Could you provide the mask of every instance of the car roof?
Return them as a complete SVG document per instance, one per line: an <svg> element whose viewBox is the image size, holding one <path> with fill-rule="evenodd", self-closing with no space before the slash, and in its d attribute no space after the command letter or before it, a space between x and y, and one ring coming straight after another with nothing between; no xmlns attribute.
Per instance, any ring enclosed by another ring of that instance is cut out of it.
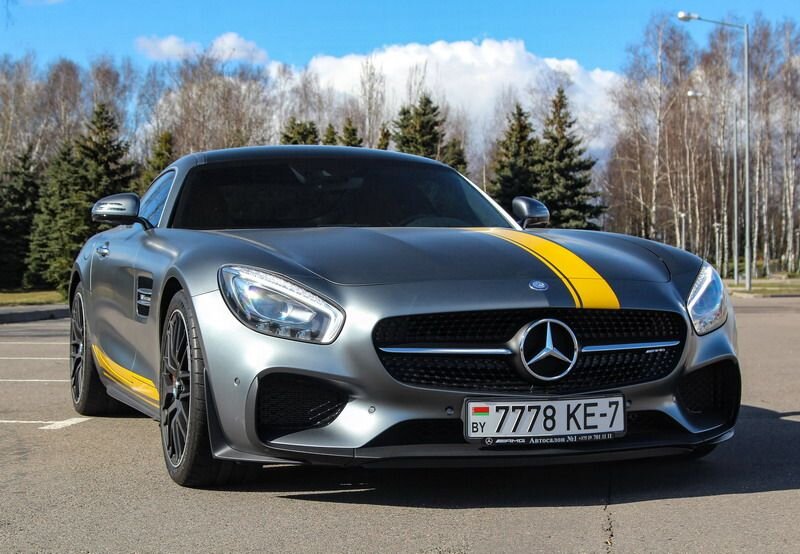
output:
<svg viewBox="0 0 800 554"><path fill-rule="evenodd" d="M447 167L440 162L424 157L396 152L359 147L330 146L312 145L280 145L278 146L255 146L215 150L190 154L176 161L174 165L182 165L187 161L191 165L199 165L237 161L249 161L263 159L294 159L313 158L362 159L420 163Z"/></svg>

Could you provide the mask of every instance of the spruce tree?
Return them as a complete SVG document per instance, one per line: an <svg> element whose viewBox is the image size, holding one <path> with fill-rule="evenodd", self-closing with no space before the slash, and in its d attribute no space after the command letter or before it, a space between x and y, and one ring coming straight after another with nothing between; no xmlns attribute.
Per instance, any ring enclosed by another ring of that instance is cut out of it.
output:
<svg viewBox="0 0 800 554"><path fill-rule="evenodd" d="M60 150L47 168L33 224L30 248L24 280L26 287L50 286L65 293L73 261L82 245L91 233L90 222L90 212L92 201L86 188L86 169L83 162L77 155L76 149L72 143L66 143Z"/></svg>
<svg viewBox="0 0 800 554"><path fill-rule="evenodd" d="M0 288L16 288L22 285L26 259L29 253L32 224L39 196L39 178L31 154L31 148L13 158L11 165L2 175L0 182Z"/></svg>
<svg viewBox="0 0 800 554"><path fill-rule="evenodd" d="M108 195L131 190L134 164L127 160L128 144L119 135L120 129L112 110L105 103L98 103L95 108L85 133L77 138L75 147L77 156L82 163L85 189L90 199L94 201Z"/></svg>
<svg viewBox="0 0 800 554"><path fill-rule="evenodd" d="M559 87L551 103L551 110L544 124L542 146L542 161L537 172L540 191L538 198L547 205L551 213L551 225L557 227L587 229L598 228L591 220L601 215L605 208L597 202L597 193L591 191L591 171L596 161L586 154L586 150L574 129L576 121L570 113L567 97L563 88Z"/></svg>
<svg viewBox="0 0 800 554"><path fill-rule="evenodd" d="M541 191L538 181L537 172L542 145L535 135L530 119L530 114L524 110L520 104L516 104L512 112L508 115L505 131L496 144L496 151L492 166L494 177L490 186L490 191L499 204L510 214L512 214L512 201L517 196L526 196L539 197Z"/></svg>
<svg viewBox="0 0 800 554"><path fill-rule="evenodd" d="M452 167L461 173L466 175L467 169L467 164L466 157L462 141L460 139L454 138L447 142L442 149L440 161Z"/></svg>
<svg viewBox="0 0 800 554"><path fill-rule="evenodd" d="M392 137L398 150L402 152L438 159L444 134L444 119L441 115L439 107L435 104L428 94L422 94L416 105L408 105L402 107L394 124L395 130Z"/></svg>
<svg viewBox="0 0 800 554"><path fill-rule="evenodd" d="M380 129L379 135L376 147L378 149L384 150L388 150L390 144L391 136L391 132L386 124L383 124Z"/></svg>
<svg viewBox="0 0 800 554"><path fill-rule="evenodd" d="M318 130L316 124L312 121L298 121L293 115L287 122L281 134L281 144L294 145L319 144L320 140Z"/></svg>
<svg viewBox="0 0 800 554"><path fill-rule="evenodd" d="M151 154L144 167L138 179L136 189L140 195L144 194L154 179L170 164L175 160L173 134L169 131L165 131L159 134L152 148Z"/></svg>
<svg viewBox="0 0 800 554"><path fill-rule="evenodd" d="M350 117L348 117L345 121L342 131L342 135L340 141L343 146L359 147L363 146L363 139L358 135L358 131Z"/></svg>
<svg viewBox="0 0 800 554"><path fill-rule="evenodd" d="M126 160L128 144L119 137L119 128L114 116L107 106L101 103L97 105L85 133L77 138L75 142L65 144L48 168L34 219L28 265L24 280L26 285L35 286L44 283L66 293L72 263L84 242L100 230L100 225L91 221L91 208L94 202L105 196L129 190L132 185L132 164Z"/></svg>
<svg viewBox="0 0 800 554"><path fill-rule="evenodd" d="M329 123L323 136L322 143L324 145L337 145L340 140L335 128L334 128L333 124Z"/></svg>

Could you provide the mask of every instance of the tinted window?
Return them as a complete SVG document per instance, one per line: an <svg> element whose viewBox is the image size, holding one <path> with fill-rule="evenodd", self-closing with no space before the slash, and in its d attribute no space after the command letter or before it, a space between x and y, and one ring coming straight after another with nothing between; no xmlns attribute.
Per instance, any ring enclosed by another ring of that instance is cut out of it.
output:
<svg viewBox="0 0 800 554"><path fill-rule="evenodd" d="M346 226L383 227L401 226L420 227L509 227L507 220L476 190L457 173L449 168L421 163L338 158L334 159L310 158L304 159L209 164L193 169L184 182L173 222L174 227L198 229Z"/></svg>
<svg viewBox="0 0 800 554"><path fill-rule="evenodd" d="M140 216L144 217L154 225L158 225L161 216L169 193L171 184L175 176L174 170L164 174L154 181L142 199L139 211Z"/></svg>

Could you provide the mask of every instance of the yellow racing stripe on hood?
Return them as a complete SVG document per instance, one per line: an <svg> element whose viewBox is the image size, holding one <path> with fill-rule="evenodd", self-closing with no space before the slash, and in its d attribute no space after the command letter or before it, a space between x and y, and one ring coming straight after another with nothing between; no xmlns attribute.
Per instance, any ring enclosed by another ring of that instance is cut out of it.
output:
<svg viewBox="0 0 800 554"><path fill-rule="evenodd" d="M618 298L610 285L593 267L572 251L552 241L536 235L509 229L494 228L490 229L482 229L481 232L500 238L519 247L535 257L547 266L564 284L572 296L576 307L602 309L620 309L620 304Z"/></svg>
<svg viewBox="0 0 800 554"><path fill-rule="evenodd" d="M159 393L155 385L152 381L133 372L114 362L98 345L92 345L93 352L98 363L104 371L105 376L130 390L139 398L153 407L158 407Z"/></svg>

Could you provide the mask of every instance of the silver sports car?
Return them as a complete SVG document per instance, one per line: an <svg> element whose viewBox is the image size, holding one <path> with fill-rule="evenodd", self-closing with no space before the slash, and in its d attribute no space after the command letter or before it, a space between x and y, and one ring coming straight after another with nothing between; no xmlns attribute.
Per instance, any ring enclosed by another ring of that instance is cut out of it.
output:
<svg viewBox="0 0 800 554"><path fill-rule="evenodd" d="M90 237L75 261L69 289L71 308L71 392L75 409L82 414L109 414L125 404L159 420L166 468L177 483L192 486L224 483L250 466L277 463L387 466L406 465L503 465L606 460L679 454L702 456L733 435L741 398L734 315L721 279L711 266L685 251L635 237L590 231L547 229L548 209L532 198L516 197L513 218L455 170L429 159L368 149L325 147L258 147L192 154L175 162L156 179L141 200L131 192L103 198L92 208L93 219L117 226Z"/></svg>

